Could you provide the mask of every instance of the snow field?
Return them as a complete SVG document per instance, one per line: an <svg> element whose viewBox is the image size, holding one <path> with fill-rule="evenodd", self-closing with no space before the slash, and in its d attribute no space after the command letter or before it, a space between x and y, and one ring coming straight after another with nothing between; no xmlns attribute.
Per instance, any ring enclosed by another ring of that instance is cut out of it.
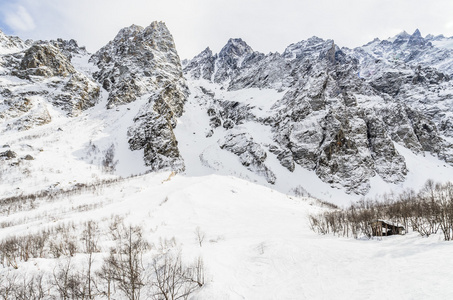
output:
<svg viewBox="0 0 453 300"><path fill-rule="evenodd" d="M196 177L176 176L167 181L169 173L145 175L121 181L105 187L95 192L69 196L54 202L38 203L34 213L38 214L49 211L54 221L44 218L1 229L0 235L23 234L48 226L72 222L76 225L88 220L98 221L102 232L106 232L108 223L113 215L124 216L125 222L143 226L146 239L157 246L162 239L175 239L182 251L184 260L191 263L198 255L203 258L207 274L205 286L194 295L193 299L408 299L448 299L453 297L453 291L449 288L453 260L448 259L453 251L453 244L441 241L440 235L422 238L412 233L405 236L396 236L374 240L357 240L317 235L308 228L308 213L317 213L323 210L314 201L307 198L293 198L268 188L232 177L215 175ZM51 270L58 260L42 259L32 259L16 271ZM69 209L88 203L103 203L91 210L81 211ZM0 221L20 219L22 212L2 217ZM103 235L102 252L108 252L108 238ZM197 227L204 237L201 248L196 233ZM96 264L101 265L103 253L96 257ZM77 255L73 260L74 264L83 259L83 255ZM9 271L4 267L1 273Z"/></svg>

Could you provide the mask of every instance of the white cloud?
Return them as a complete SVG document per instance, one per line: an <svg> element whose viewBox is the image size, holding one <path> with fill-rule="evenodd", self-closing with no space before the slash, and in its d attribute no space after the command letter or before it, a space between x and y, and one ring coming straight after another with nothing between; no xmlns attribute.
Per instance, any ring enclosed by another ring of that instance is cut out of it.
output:
<svg viewBox="0 0 453 300"><path fill-rule="evenodd" d="M25 7L21 5L19 5L12 10L4 12L4 18L5 16L4 22L14 31L21 32L34 30L36 27L34 20L29 13Z"/></svg>

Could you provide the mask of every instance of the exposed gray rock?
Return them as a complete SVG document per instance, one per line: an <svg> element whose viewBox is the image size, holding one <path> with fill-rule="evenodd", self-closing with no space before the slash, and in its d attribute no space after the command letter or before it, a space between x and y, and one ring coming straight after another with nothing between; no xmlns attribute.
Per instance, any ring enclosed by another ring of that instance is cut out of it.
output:
<svg viewBox="0 0 453 300"><path fill-rule="evenodd" d="M12 119L13 121L7 123L6 128L9 130L15 130L22 131L27 130L36 126L40 126L51 122L52 119L44 103L35 103L30 109L23 113L19 114L16 118Z"/></svg>
<svg viewBox="0 0 453 300"><path fill-rule="evenodd" d="M77 43L69 41L58 40L49 42L39 41L32 45L28 49L12 54L3 56L4 66L7 71L4 76L16 76L22 79L13 81L8 79L1 82L3 103L8 109L0 111L0 117L6 121L8 129L24 130L51 122L46 101L64 110L71 116L77 115L82 111L95 105L99 99L100 89L98 85L86 75L76 70L72 64L70 55L65 55L62 51L70 52L74 54L84 53L84 48L78 48Z"/></svg>
<svg viewBox="0 0 453 300"><path fill-rule="evenodd" d="M12 159L17 157L17 154L14 152L10 150L6 150L8 151L2 152L0 154L0 158L3 158L7 160Z"/></svg>
<svg viewBox="0 0 453 300"><path fill-rule="evenodd" d="M20 51L28 47L32 42L31 40L24 41L18 37L14 36L9 36L5 35L0 29L0 49L1 49L3 53L12 53Z"/></svg>
<svg viewBox="0 0 453 300"><path fill-rule="evenodd" d="M274 184L276 180L276 176L264 163L266 159L267 155L266 151L262 148L260 144L254 142L253 138L250 134L246 133L241 133L236 132L227 134L224 139L218 141L220 148L227 150L233 153L238 156L242 165L246 167L250 170L264 177L268 183Z"/></svg>
<svg viewBox="0 0 453 300"><path fill-rule="evenodd" d="M94 54L90 60L98 66L100 70L93 75L109 93L108 102L108 107L131 102L146 94L155 93L160 89L164 89L171 82L182 94L188 94L188 89L184 78L180 61L172 36L163 22L154 22L149 26L145 28L135 25L122 29L113 40ZM169 103L174 111L179 115L182 113L182 108L185 98L176 103Z"/></svg>
<svg viewBox="0 0 453 300"><path fill-rule="evenodd" d="M24 157L24 160L30 160L28 161L33 160L34 160L34 157L28 154Z"/></svg>
<svg viewBox="0 0 453 300"><path fill-rule="evenodd" d="M407 174L407 171L404 157L400 155L394 146L392 141L388 135L386 128L382 120L381 120L373 114L368 114L366 117L367 135L370 146L371 153L374 163L374 169L386 182L396 183L404 181ZM403 138L406 138L406 143L409 139L408 135L406 132ZM402 134L401 130L399 133Z"/></svg>
<svg viewBox="0 0 453 300"><path fill-rule="evenodd" d="M323 129L323 140L320 146L320 151L316 168L316 174L323 180L333 186L344 186L347 192L355 192L359 194L365 194L369 189L369 178L374 176L373 161L370 156L363 152L363 145L366 140L366 135L363 131L364 126L360 123L360 119L357 120L358 124L350 124L346 113L340 114L336 114L331 112L321 119L320 125Z"/></svg>
<svg viewBox="0 0 453 300"><path fill-rule="evenodd" d="M177 145L178 143L175 137L172 129L176 126L176 120L170 107L166 101L162 98L162 94L159 94L155 97L150 99L148 104L143 106L138 114L134 119L135 125L128 130L129 142L131 150L139 150L144 149L144 158L146 165L150 166L153 171L164 169L176 171L184 171L184 164L179 152Z"/></svg>
<svg viewBox="0 0 453 300"><path fill-rule="evenodd" d="M48 77L57 76L66 77L76 72L69 59L59 51L59 49L50 44L35 44L25 51L24 56L21 61L19 70L13 71L13 74L21 78L30 78L30 76L39 76Z"/></svg>
<svg viewBox="0 0 453 300"><path fill-rule="evenodd" d="M139 113L134 117L134 125L128 129L128 139L131 150L144 150L144 158L146 165L150 166L152 170L169 169L176 171L184 171L184 164L180 155L173 129L176 125L176 118L182 115L184 104L189 93L187 85L183 75L181 65L172 36L163 22L154 22L146 28L134 25L120 30L116 37L89 59L101 69L93 75L109 93L108 100L108 108L140 100L143 95L149 99L140 109Z"/></svg>
<svg viewBox="0 0 453 300"><path fill-rule="evenodd" d="M404 181L408 171L404 159L394 147L394 141L420 154L427 150L447 162L451 161L451 146L441 135L452 136L451 113L446 113L445 108L453 110L453 90L448 76L442 70L453 70L446 58L453 57L448 50L437 49L417 31L412 35L405 33L399 35L392 42L376 40L365 46L372 49L372 54L362 48L351 50L337 47L332 40L323 40L316 37L290 45L282 54L272 53L266 55L254 51L241 40L230 40L218 55L205 51L187 63L184 72L195 79L203 79L226 86L230 90L240 90L246 88L269 88L284 92L284 96L274 105L272 115L257 118L246 105L213 98L207 109L213 131L221 125L226 129L250 122L257 122L272 128L275 145L269 146L269 150L290 172L294 171L296 164L313 171L324 181L349 192L366 194L370 186L370 178L377 175L387 182L396 183ZM436 57L431 59L425 57L427 52Z"/></svg>
<svg viewBox="0 0 453 300"><path fill-rule="evenodd" d="M190 72L190 76L195 79L201 79L211 80L215 67L215 63L216 57L213 56L211 51L209 47L202 52L191 60L184 68L184 71L187 70Z"/></svg>

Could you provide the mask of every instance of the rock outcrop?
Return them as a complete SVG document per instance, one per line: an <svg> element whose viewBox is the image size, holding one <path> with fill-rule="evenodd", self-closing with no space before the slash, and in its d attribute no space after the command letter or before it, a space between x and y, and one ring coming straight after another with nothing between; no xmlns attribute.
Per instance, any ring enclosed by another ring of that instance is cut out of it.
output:
<svg viewBox="0 0 453 300"><path fill-rule="evenodd" d="M92 56L90 60L98 66L100 70L93 75L109 93L107 107L109 108L137 101L142 106L134 121L134 125L128 129L129 144L132 150L144 149L144 161L152 170L169 169L180 171L184 169L184 164L180 156L173 130L176 125L176 120L183 112L184 104L189 93L180 62L172 36L163 22L154 22L146 28L134 25L120 30L116 37Z"/></svg>
<svg viewBox="0 0 453 300"><path fill-rule="evenodd" d="M3 55L1 59L3 68L3 79L0 84L2 88L1 97L3 101L2 105L4 109L0 110L0 118L6 122L5 129L27 130L33 127L49 123L51 119L47 105L53 105L67 112L68 116L76 116L86 109L95 105L99 99L100 91L99 85L87 75L76 70L72 63L70 54L85 53L85 48L78 48L76 41L68 41L59 40L50 42L38 41L31 45L27 42L18 43L23 50L10 54Z"/></svg>
<svg viewBox="0 0 453 300"><path fill-rule="evenodd" d="M238 156L242 165L246 167L250 170L264 177L268 183L274 184L276 179L275 174L265 165L265 161L267 156L266 152L261 145L253 141L253 137L247 133L239 133L231 132L225 136L222 140L218 141L220 148L227 150L233 153Z"/></svg>
<svg viewBox="0 0 453 300"><path fill-rule="evenodd" d="M292 173L297 165L315 172L319 178L334 187L343 188L348 192L366 194L370 188L370 178L377 176L390 183L403 182L408 172L404 158L397 150L393 143L398 143L421 155L425 152L429 152L450 163L453 148L443 136L451 136L452 96L453 89L450 81L450 65L453 61L450 50L436 48L417 31L413 35L400 34L392 42L376 40L362 48L352 50L338 47L332 40L325 40L315 37L288 46L282 54L277 53L263 54L252 50L244 41L231 39L218 55L207 49L186 64L183 72L189 77L219 84L232 92L250 88L273 89L284 93L267 114L254 115L252 106L219 99L214 94L206 106L212 130L229 129L248 122L258 123L268 128L274 133L272 145L262 145L279 160L282 165ZM222 142L220 147L236 154L242 163L246 147L235 148ZM253 136L253 132L243 130L239 136ZM237 141L228 134L229 140Z"/></svg>

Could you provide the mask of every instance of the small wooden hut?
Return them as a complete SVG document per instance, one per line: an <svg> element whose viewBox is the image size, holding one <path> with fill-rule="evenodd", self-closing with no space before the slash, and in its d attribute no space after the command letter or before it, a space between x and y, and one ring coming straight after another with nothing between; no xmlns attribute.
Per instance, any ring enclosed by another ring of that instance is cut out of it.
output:
<svg viewBox="0 0 453 300"><path fill-rule="evenodd" d="M372 235L375 236L384 236L397 235L395 234L401 235L405 234L405 227L400 224L395 223L385 220L379 219L371 222L372 231Z"/></svg>

